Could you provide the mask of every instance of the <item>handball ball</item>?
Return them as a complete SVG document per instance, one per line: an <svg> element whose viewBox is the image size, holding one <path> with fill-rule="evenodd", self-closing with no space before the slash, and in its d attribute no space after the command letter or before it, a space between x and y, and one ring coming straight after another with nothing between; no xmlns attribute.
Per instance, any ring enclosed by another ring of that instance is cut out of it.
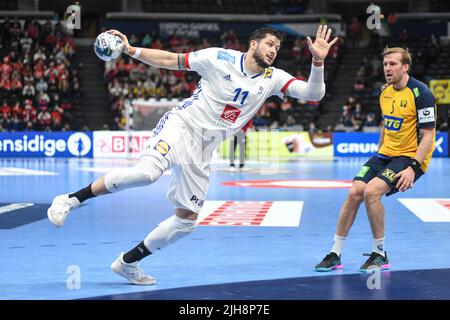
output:
<svg viewBox="0 0 450 320"><path fill-rule="evenodd" d="M94 50L96 54L101 60L106 61L110 61L117 58L122 53L123 47L123 42L119 36L104 32L99 34L96 39L94 43Z"/></svg>

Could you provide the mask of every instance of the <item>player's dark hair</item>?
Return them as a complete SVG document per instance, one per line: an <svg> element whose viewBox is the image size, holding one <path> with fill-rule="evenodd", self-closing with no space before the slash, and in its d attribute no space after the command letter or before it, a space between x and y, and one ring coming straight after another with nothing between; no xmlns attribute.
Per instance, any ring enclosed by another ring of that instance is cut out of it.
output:
<svg viewBox="0 0 450 320"><path fill-rule="evenodd" d="M252 33L249 38L249 44L252 40L256 40L258 42L263 39L269 34L274 36L278 39L280 40L280 44L283 40L283 37L281 33L278 31L274 29L267 27L263 27L258 29L257 29L253 32Z"/></svg>

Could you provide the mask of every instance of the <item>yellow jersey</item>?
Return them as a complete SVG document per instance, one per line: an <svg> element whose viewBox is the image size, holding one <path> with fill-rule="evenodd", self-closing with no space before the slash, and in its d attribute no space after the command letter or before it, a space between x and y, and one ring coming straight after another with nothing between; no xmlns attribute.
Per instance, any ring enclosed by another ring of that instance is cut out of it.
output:
<svg viewBox="0 0 450 320"><path fill-rule="evenodd" d="M435 99L431 91L425 84L410 76L406 87L400 90L393 89L393 85L386 85L382 90L379 99L382 115L384 122L384 137L382 145L378 151L378 155L390 157L402 156L415 157L420 141L420 128L435 128L437 115ZM420 167L424 173L428 167L435 146L433 141L433 146Z"/></svg>

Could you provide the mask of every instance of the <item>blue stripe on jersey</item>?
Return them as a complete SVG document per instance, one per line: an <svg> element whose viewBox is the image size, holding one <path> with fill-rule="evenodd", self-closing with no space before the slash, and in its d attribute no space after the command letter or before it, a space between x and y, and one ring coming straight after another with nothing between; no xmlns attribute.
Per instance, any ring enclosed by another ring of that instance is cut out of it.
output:
<svg viewBox="0 0 450 320"><path fill-rule="evenodd" d="M193 95L188 99L181 102L182 104L177 105L176 110L181 110L186 108L192 105L194 101L199 99L199 93L202 92L201 85L199 84Z"/></svg>
<svg viewBox="0 0 450 320"><path fill-rule="evenodd" d="M243 53L241 57L240 64L241 72L246 76L247 76L243 69L243 64L245 53Z"/></svg>
<svg viewBox="0 0 450 320"><path fill-rule="evenodd" d="M261 75L262 75L262 73L258 73L260 74L257 74L251 77L253 79Z"/></svg>
<svg viewBox="0 0 450 320"><path fill-rule="evenodd" d="M164 114L164 115L159 121L155 128L153 129L153 133L156 135L160 133L163 128L165 123L169 117L171 113L171 111L169 111Z"/></svg>

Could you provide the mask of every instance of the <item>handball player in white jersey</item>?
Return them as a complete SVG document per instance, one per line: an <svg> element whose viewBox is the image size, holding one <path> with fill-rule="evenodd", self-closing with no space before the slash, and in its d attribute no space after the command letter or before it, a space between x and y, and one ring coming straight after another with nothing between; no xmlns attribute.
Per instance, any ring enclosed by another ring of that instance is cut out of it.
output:
<svg viewBox="0 0 450 320"><path fill-rule="evenodd" d="M163 116L156 127L138 163L133 167L114 170L77 192L56 196L48 210L48 218L54 225L61 227L70 212L86 200L100 195L117 192L129 188L149 185L156 181L170 167L173 173L173 179L167 194L168 199L174 204L174 214L162 222L146 236L144 240L128 252L120 254L111 266L112 270L137 285L150 285L155 283L155 279L142 271L138 265L140 260L193 232L197 218L205 199L208 187L212 152L224 138L235 134L252 118L268 97L275 95L282 97L285 95L309 101L317 101L322 99L325 93L324 74L324 61L331 46L336 42L337 38L330 41L331 29L320 24L314 42L308 37L308 45L312 55L312 64L310 76L307 82L299 80L283 70L271 67L277 56L281 43L281 34L274 29L262 28L253 32L249 40L249 49L246 53L220 48L210 48L188 53L174 53L162 50L132 47L125 35L116 30L107 31L122 38L124 45L124 52L134 58L153 67L175 70L195 71L202 77L193 95L181 102L172 110Z"/></svg>

